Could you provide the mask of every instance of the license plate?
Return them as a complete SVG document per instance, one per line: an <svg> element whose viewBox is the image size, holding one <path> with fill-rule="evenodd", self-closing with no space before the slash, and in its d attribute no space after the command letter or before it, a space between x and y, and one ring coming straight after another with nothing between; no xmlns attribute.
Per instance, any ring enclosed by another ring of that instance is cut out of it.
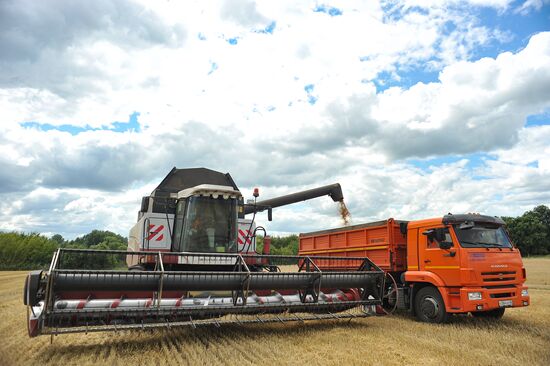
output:
<svg viewBox="0 0 550 366"><path fill-rule="evenodd" d="M502 307L512 307L513 305L512 300L501 300L503 301L499 301L499 306Z"/></svg>

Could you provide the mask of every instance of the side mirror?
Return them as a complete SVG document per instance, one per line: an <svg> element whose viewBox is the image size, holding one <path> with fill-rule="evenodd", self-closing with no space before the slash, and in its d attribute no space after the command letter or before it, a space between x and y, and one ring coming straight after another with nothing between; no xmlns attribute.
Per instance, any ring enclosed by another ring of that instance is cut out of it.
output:
<svg viewBox="0 0 550 366"><path fill-rule="evenodd" d="M430 229L430 230L423 231L422 234L423 235L427 236L428 240L433 241L434 235L434 231L435 231L434 229Z"/></svg>
<svg viewBox="0 0 550 366"><path fill-rule="evenodd" d="M446 233L444 228L436 228L434 232L434 239L440 243L445 241L446 237Z"/></svg>
<svg viewBox="0 0 550 366"><path fill-rule="evenodd" d="M434 240L438 242L441 249L448 249L452 246L452 243L447 243L445 242L446 238L446 229L444 228L439 228L435 229L432 229L422 232L422 234L427 236L428 240L432 241ZM449 248L445 248L448 246Z"/></svg>

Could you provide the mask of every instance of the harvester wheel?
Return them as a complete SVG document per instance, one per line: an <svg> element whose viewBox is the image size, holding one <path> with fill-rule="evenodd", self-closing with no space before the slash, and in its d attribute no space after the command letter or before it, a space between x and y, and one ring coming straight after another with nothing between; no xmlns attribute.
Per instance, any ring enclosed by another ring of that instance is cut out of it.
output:
<svg viewBox="0 0 550 366"><path fill-rule="evenodd" d="M498 320L499 319L503 316L505 312L505 308L499 308L491 310L488 311L472 312L472 314L474 317L490 319Z"/></svg>
<svg viewBox="0 0 550 366"><path fill-rule="evenodd" d="M448 319L448 314L446 311L444 302L438 290L431 286L427 286L418 291L415 297L415 310L416 316L420 321L432 323L445 323Z"/></svg>

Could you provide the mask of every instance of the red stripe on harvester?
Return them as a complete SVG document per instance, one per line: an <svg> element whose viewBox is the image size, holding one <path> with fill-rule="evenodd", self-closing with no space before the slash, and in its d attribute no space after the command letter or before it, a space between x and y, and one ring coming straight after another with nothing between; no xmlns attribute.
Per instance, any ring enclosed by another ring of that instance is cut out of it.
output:
<svg viewBox="0 0 550 366"><path fill-rule="evenodd" d="M150 232L148 237L147 240L151 240L154 237L160 232L164 229L164 227L163 225L159 225L155 230Z"/></svg>
<svg viewBox="0 0 550 366"><path fill-rule="evenodd" d="M250 236L248 236L249 232L248 229L246 232L241 229L239 229L238 243L241 244L245 243L244 242L244 239L248 237L248 239L246 240L246 244L250 244L252 239ZM241 238L242 236L242 240Z"/></svg>

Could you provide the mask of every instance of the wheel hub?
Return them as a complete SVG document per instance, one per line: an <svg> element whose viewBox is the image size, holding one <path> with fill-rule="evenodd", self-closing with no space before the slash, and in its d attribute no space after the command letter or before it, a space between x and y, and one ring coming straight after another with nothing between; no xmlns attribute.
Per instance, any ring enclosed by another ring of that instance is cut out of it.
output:
<svg viewBox="0 0 550 366"><path fill-rule="evenodd" d="M424 315L429 319L433 319L437 317L439 313L439 306L437 302L434 298L430 297L425 297L422 302L421 306L421 310Z"/></svg>

